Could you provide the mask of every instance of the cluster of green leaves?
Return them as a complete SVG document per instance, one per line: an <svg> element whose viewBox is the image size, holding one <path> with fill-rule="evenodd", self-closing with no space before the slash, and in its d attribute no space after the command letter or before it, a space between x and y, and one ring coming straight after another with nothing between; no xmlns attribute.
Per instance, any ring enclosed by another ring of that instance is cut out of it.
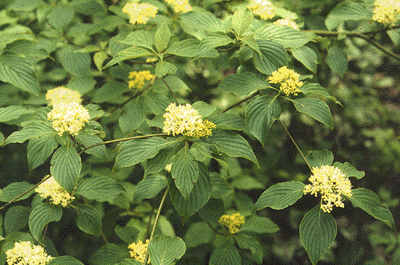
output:
<svg viewBox="0 0 400 265"><path fill-rule="evenodd" d="M297 117L304 115L333 129L333 119L328 103L341 104L315 79L319 64L325 64L342 77L349 65L340 40L348 35L363 38L367 35L353 31L339 33L332 30L343 31L347 22L362 24L372 19L372 3L347 1L336 6L325 19L325 32L299 31L289 27L276 25L259 19L240 1L227 7L225 1L200 1L191 12L176 15L164 1L145 1L157 6L159 14L144 25L130 26L122 9L126 1L113 5L101 0L41 1L6 1L0 15L0 50L0 68L1 92L0 123L19 126L6 137L0 131L0 144L7 146L26 143L29 172L49 172L63 188L76 197L69 207L64 209L34 194L34 185L27 182L13 182L2 189L0 202L29 201L30 205L12 206L5 212L3 225L5 238L0 257L0 265L5 263L5 253L16 241L27 240L45 245L47 252L56 257L49 264L84 264L71 256L58 256L56 248L46 233L49 224L56 226L63 216L73 216L77 227L85 234L104 237L106 244L96 249L89 259L89 264L140 264L129 257L128 244L147 238L150 226L154 226L149 245L150 264L172 264L185 261L187 249L194 249L203 244L211 245L209 264L263 263L266 252L262 236L279 231L279 226L259 211L268 207L277 210L285 209L302 198L305 184L299 181L280 182L266 189L265 184L250 174L241 176L242 157L254 164L247 167L255 171L260 164L256 156L258 148L266 146L272 126L278 120L284 128L284 113ZM226 53L234 72L216 84L216 98L233 97L227 104L217 104L195 95L198 100L192 104L202 117L217 125L211 136L201 139L179 135L169 136L161 133L165 109L171 103L190 102L188 95L191 91L185 69L188 63L206 60L214 62ZM46 116L50 109L45 100L45 92L61 84L81 93L92 120L75 137L65 133L60 137ZM322 212L319 203L303 216L299 229L301 241L312 263L316 264L333 244L337 231L335 219L330 213ZM360 188L351 190L354 196L347 198L352 204L394 229L394 220L389 210L371 190ZM267 77L282 66L297 69L304 83L298 96L284 96L277 86L268 83ZM360 179L365 175L347 163L333 162L333 154L326 150L311 152L306 159L311 168L330 164L340 168L347 176ZM130 90L127 84L129 71L149 70L157 77L142 90ZM236 234L229 234L217 221L224 213L236 211L245 216L246 221ZM178 223L186 224L193 220L182 239L176 236L179 229L172 226L174 218L170 211L176 211L180 217ZM277 8L277 16L300 20L300 15L283 7ZM243 190L265 190L255 203ZM126 216L130 217L124 226L116 225L116 220ZM388 36L397 44L398 31L394 29ZM378 34L381 27L374 23L370 32ZM330 41L319 36L338 36L337 40ZM172 164L170 173L164 169L168 164ZM245 107L243 111L234 109L241 104ZM164 194L162 201L157 199L163 190ZM213 12L215 7L224 14ZM192 257L188 250L187 261Z"/></svg>

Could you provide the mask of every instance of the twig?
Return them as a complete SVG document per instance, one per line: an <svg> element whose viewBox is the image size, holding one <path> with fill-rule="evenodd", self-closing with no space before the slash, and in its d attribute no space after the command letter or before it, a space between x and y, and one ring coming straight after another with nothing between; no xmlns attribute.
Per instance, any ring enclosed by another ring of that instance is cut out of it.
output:
<svg viewBox="0 0 400 265"><path fill-rule="evenodd" d="M260 91L257 91L253 93L237 102L232 105L227 107L219 112L219 113L223 113L226 112L231 109L235 107L252 98L256 96L256 95L260 95Z"/></svg>
<svg viewBox="0 0 400 265"><path fill-rule="evenodd" d="M179 101L174 93L168 84L165 80L163 76L162 78L161 78L167 87L174 97L176 102L180 105Z"/></svg>

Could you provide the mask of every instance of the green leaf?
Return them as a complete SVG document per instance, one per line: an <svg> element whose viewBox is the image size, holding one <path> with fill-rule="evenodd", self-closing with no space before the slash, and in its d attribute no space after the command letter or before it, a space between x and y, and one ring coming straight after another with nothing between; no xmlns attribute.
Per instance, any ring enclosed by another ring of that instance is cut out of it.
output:
<svg viewBox="0 0 400 265"><path fill-rule="evenodd" d="M280 210L284 209L298 201L303 195L303 191L305 186L303 183L296 181L290 181L278 183L273 185L265 191L262 194L257 201L255 205L255 210L260 210L269 207L275 210Z"/></svg>
<svg viewBox="0 0 400 265"><path fill-rule="evenodd" d="M52 8L50 12L47 16L48 21L50 25L57 29L65 29L68 25L73 20L74 16L74 12L73 8L68 5L64 5L62 6L58 5L53 8Z"/></svg>
<svg viewBox="0 0 400 265"><path fill-rule="evenodd" d="M143 139L137 140L132 140L122 144L117 155L115 164L115 168L127 167L135 165L146 160L155 156L159 151L169 143L165 139L158 137L152 137L147 139L141 140Z"/></svg>
<svg viewBox="0 0 400 265"><path fill-rule="evenodd" d="M122 262L114 264L115 265L141 265L142 263L140 261L132 259L133 258L128 258L130 259L124 259Z"/></svg>
<svg viewBox="0 0 400 265"><path fill-rule="evenodd" d="M78 228L84 232L90 234L95 235L99 235L101 231L101 218L100 214L93 206L89 205L77 205L77 206L73 208L77 211L76 223Z"/></svg>
<svg viewBox="0 0 400 265"><path fill-rule="evenodd" d="M81 158L78 154L75 148L68 146L62 146L55 152L51 160L51 165L50 170L51 174L54 178L66 191L71 192L75 187L76 181L78 180L81 170L82 165L81 162Z"/></svg>
<svg viewBox="0 0 400 265"><path fill-rule="evenodd" d="M288 57L286 51L282 45L276 42L269 40L257 40L262 56L258 53L253 51L253 63L256 69L262 73L269 75L274 71L283 66L287 65Z"/></svg>
<svg viewBox="0 0 400 265"><path fill-rule="evenodd" d="M83 265L85 264L81 262L73 257L69 256L61 256L59 257L55 257L49 261L48 265Z"/></svg>
<svg viewBox="0 0 400 265"><path fill-rule="evenodd" d="M26 141L27 140L37 137L43 137L47 138L50 137L55 136L58 134L57 133L48 121L36 121L30 123L24 127L20 131L14 132L5 140L5 144L14 143L22 143Z"/></svg>
<svg viewBox="0 0 400 265"><path fill-rule="evenodd" d="M360 179L364 177L365 176L365 172L363 171L359 171L353 166L348 162L343 163L337 162L336 162L332 165L342 170L343 173L346 174L347 177L354 177L358 179Z"/></svg>
<svg viewBox="0 0 400 265"><path fill-rule="evenodd" d="M267 135L275 120L279 119L281 114L281 108L279 103L276 98L268 95L264 95L254 100L247 106L246 111L246 119L247 127L252 135L254 135L260 142L263 146L266 143Z"/></svg>
<svg viewBox="0 0 400 265"><path fill-rule="evenodd" d="M32 113L34 111L26 109L20 106L7 106L9 107L0 108L0 122L5 122L9 121L14 120L20 117L21 115L28 114Z"/></svg>
<svg viewBox="0 0 400 265"><path fill-rule="evenodd" d="M279 231L279 227L273 221L266 217L255 216L251 216L250 218L246 220L245 224L241 227L239 231L242 232L246 231L247 232L254 232L258 234L269 233L274 233L278 231Z"/></svg>
<svg viewBox="0 0 400 265"><path fill-rule="evenodd" d="M337 228L335 220L330 213L323 212L320 208L320 204L309 211L303 218L300 224L299 232L301 241L308 254L309 257L313 265L318 263L318 261L323 255L331 246L336 236L337 232Z"/></svg>
<svg viewBox="0 0 400 265"><path fill-rule="evenodd" d="M236 177L235 177L233 181L231 183L232 186L238 189L243 190L263 189L265 188L265 185L259 181L255 178L248 175L241 175Z"/></svg>
<svg viewBox="0 0 400 265"><path fill-rule="evenodd" d="M240 135L236 133L225 132L223 131L219 131L208 138L212 144L215 144L218 149L223 152L227 155L233 157L242 157L247 159L259 166L258 161L251 147L245 139Z"/></svg>
<svg viewBox="0 0 400 265"><path fill-rule="evenodd" d="M183 57L194 57L196 56L199 49L200 43L200 41L196 39L188 39L180 41L174 43L169 47L165 53L166 54L170 54Z"/></svg>
<svg viewBox="0 0 400 265"><path fill-rule="evenodd" d="M354 207L358 207L360 208L376 219L380 220L390 227L395 231L395 223L392 214L387 206L381 204L381 201L377 194L370 190L363 188L356 189L352 189L352 197L347 197L350 201Z"/></svg>
<svg viewBox="0 0 400 265"><path fill-rule="evenodd" d="M103 68L103 64L105 60L106 60L108 56L107 52L103 51L99 51L101 52L96 52L93 57L93 60L95 64L98 71L102 72Z"/></svg>
<svg viewBox="0 0 400 265"><path fill-rule="evenodd" d="M4 134L0 132L0 146L3 146L4 144Z"/></svg>
<svg viewBox="0 0 400 265"><path fill-rule="evenodd" d="M314 98L297 98L292 100L297 111L304 113L308 115L318 121L326 125L330 128L333 129L333 123L332 116L330 110L328 106L324 101Z"/></svg>
<svg viewBox="0 0 400 265"><path fill-rule="evenodd" d="M285 48L298 48L302 46L311 40L308 36L301 32L292 28L287 26L283 26L272 24L267 24L265 27L259 28L256 32L254 36L256 40L266 40L275 42L282 45Z"/></svg>
<svg viewBox="0 0 400 265"><path fill-rule="evenodd" d="M180 237L155 236L150 242L148 247L150 256L151 263L155 265L168 265L173 264L185 254L186 250L186 246L184 242Z"/></svg>
<svg viewBox="0 0 400 265"><path fill-rule="evenodd" d="M139 230L133 226L128 224L124 226L126 227L122 227L118 225L116 225L114 230L117 235L125 242L129 244L133 243L131 242L136 242L136 240L139 234Z"/></svg>
<svg viewBox="0 0 400 265"><path fill-rule="evenodd" d="M214 14L207 12L201 12L193 11L191 12L184 13L180 15L181 25L184 31L189 34L199 39L204 39L206 32L225 32L225 28L221 20L217 18Z"/></svg>
<svg viewBox="0 0 400 265"><path fill-rule="evenodd" d="M223 80L219 83L218 88L219 90L230 92L236 95L241 96L247 95L257 90L262 89L266 89L270 87L269 83L267 82L265 78L262 78L253 73L249 72L245 72L243 73L233 74L228 76Z"/></svg>
<svg viewBox="0 0 400 265"><path fill-rule="evenodd" d="M247 8L245 9L240 9L234 13L233 17L232 18L232 27L235 32L237 36L242 36L243 34L251 24L253 20L253 13Z"/></svg>
<svg viewBox="0 0 400 265"><path fill-rule="evenodd" d="M94 103L98 103L111 102L119 98L123 95L124 92L129 91L129 88L127 84L113 81L112 81L103 85L101 88L97 89L96 93L94 94L93 101Z"/></svg>
<svg viewBox="0 0 400 265"><path fill-rule="evenodd" d="M74 77L70 79L67 85L68 88L79 92L82 96L83 95L93 90L96 84L96 80L92 77L86 76L77 76L79 77Z"/></svg>
<svg viewBox="0 0 400 265"><path fill-rule="evenodd" d="M34 138L30 139L28 145L27 150L27 154L29 169L31 171L37 167L43 164L50 156L58 146L58 144L54 136L49 136L51 137L44 137Z"/></svg>
<svg viewBox="0 0 400 265"><path fill-rule="evenodd" d="M318 168L325 165L332 165L334 158L334 157L331 151L327 150L312 150L314 151L310 151L307 155L306 158L311 167L318 167Z"/></svg>
<svg viewBox="0 0 400 265"><path fill-rule="evenodd" d="M66 46L59 51L58 54L60 62L65 70L71 74L75 76L84 76L88 75L89 71L90 71L91 61L89 54L76 52L75 51L79 50L79 48L75 46Z"/></svg>
<svg viewBox="0 0 400 265"><path fill-rule="evenodd" d="M199 246L203 244L206 244L211 243L214 236L214 232L213 231L206 222L196 222L189 227L185 235L184 239L188 248L194 248Z"/></svg>
<svg viewBox="0 0 400 265"><path fill-rule="evenodd" d="M315 95L324 97L330 99L336 103L341 105L339 101L337 101L335 97L331 96L327 90L319 84L317 83L307 83L299 88L302 93L306 95L307 94Z"/></svg>
<svg viewBox="0 0 400 265"><path fill-rule="evenodd" d="M152 35L149 31L139 30L135 30L127 35L126 38L117 42L127 45L140 47L150 49L152 49L154 41L154 37Z"/></svg>
<svg viewBox="0 0 400 265"><path fill-rule="evenodd" d="M245 129L246 125L245 121L240 117L234 114L226 113L220 113L220 114L208 118L209 121L213 122L216 126L217 129L226 130L234 130L241 131Z"/></svg>
<svg viewBox="0 0 400 265"><path fill-rule="evenodd" d="M200 45L199 50L196 56L197 58L204 57L217 57L219 53L215 53L215 48L218 47L225 46L229 44L234 42L234 40L229 37L226 33L220 32L211 32L207 34L207 36L201 41Z"/></svg>
<svg viewBox="0 0 400 265"><path fill-rule="evenodd" d="M154 53L145 48L134 46L133 46L118 52L116 56L103 67L103 69L105 69L111 66L123 61L141 57L154 56Z"/></svg>
<svg viewBox="0 0 400 265"><path fill-rule="evenodd" d="M134 198L133 198L135 202L138 202L144 199L150 199L154 197L162 190L167 187L167 179L162 175L150 175L146 177L146 178L139 182L137 186L134 194Z"/></svg>
<svg viewBox="0 0 400 265"><path fill-rule="evenodd" d="M167 24L166 23L162 23L158 29L155 34L155 45L158 52L162 52L163 50L167 48L169 41L171 37L171 34Z"/></svg>
<svg viewBox="0 0 400 265"><path fill-rule="evenodd" d="M97 176L95 177L87 178L82 181L79 185L75 192L75 193L83 196L91 200L95 200L99 202L104 202L113 200L119 194L124 191L120 184L115 180L109 177L101 176Z"/></svg>
<svg viewBox="0 0 400 265"><path fill-rule="evenodd" d="M8 202L14 199L18 196L24 193L28 190L34 187L34 185L26 182L13 182L1 190L0 201L4 202ZM21 197L16 200L16 201L25 200L35 192L34 189L29 192L25 194Z"/></svg>
<svg viewBox="0 0 400 265"><path fill-rule="evenodd" d="M298 48L292 49L292 55L293 55L295 59L302 63L307 69L314 73L318 72L317 71L318 57L314 50L309 47L305 46L303 46Z"/></svg>
<svg viewBox="0 0 400 265"><path fill-rule="evenodd" d="M33 66L28 59L20 57L16 55L12 54L2 54L0 57L0 80L6 83L9 83L23 90L35 95L39 95L40 89L38 80Z"/></svg>
<svg viewBox="0 0 400 265"><path fill-rule="evenodd" d="M153 173L157 173L163 170L164 170L165 166L169 163L171 159L175 154L175 148L166 148L161 150L160 151L154 158L152 158L147 160L145 167L145 174L146 176Z"/></svg>
<svg viewBox="0 0 400 265"><path fill-rule="evenodd" d="M169 74L171 75L176 73L177 69L177 68L174 64L167 62L160 60L162 61L157 62L155 70L155 75L159 78L161 78Z"/></svg>
<svg viewBox="0 0 400 265"><path fill-rule="evenodd" d="M57 222L61 219L62 215L62 207L52 204L44 202L40 202L31 212L29 218L29 228L31 232L34 237L38 242L42 242L42 232L44 228L48 223L53 222Z"/></svg>
<svg viewBox="0 0 400 265"><path fill-rule="evenodd" d="M103 143L103 141L100 137L96 135L86 134L82 132L76 136L75 137L76 141L82 144L86 147L88 147L97 144ZM107 160L107 153L105 145L103 145L105 144L90 148L86 150L85 149L85 153L93 155L98 158L104 161Z"/></svg>
<svg viewBox="0 0 400 265"><path fill-rule="evenodd" d="M198 163L188 149L184 147L177 153L172 163L171 175L175 182L176 187L177 187L185 199L189 197L194 185L197 181L199 177L199 170Z"/></svg>
<svg viewBox="0 0 400 265"><path fill-rule="evenodd" d="M212 105L206 103L202 101L197 101L191 105L196 110L198 111L204 121L204 118L209 116L215 112L216 111L216 107Z"/></svg>
<svg viewBox="0 0 400 265"><path fill-rule="evenodd" d="M108 244L101 247L91 256L89 260L90 264L101 265L107 265L114 264L120 262L121 262L126 258L130 257L127 249L116 245L111 243L112 244Z"/></svg>
<svg viewBox="0 0 400 265"><path fill-rule="evenodd" d="M328 49L328 53L326 59L326 61L329 67L340 76L343 77L343 75L347 70L348 66L348 62L346 53L340 48L336 46L333 46Z"/></svg>
<svg viewBox="0 0 400 265"><path fill-rule="evenodd" d="M262 54L259 46L256 40L253 36L249 35L245 35L247 36L243 36L240 40L254 51L258 53L261 57L262 55Z"/></svg>
<svg viewBox="0 0 400 265"><path fill-rule="evenodd" d="M207 169L204 165L199 163L199 176L197 181L194 185L192 191L187 199L184 198L181 193L176 187L172 181L169 183L171 200L174 207L183 219L184 223L187 220L207 203L210 197L211 193L211 185L209 173Z"/></svg>
<svg viewBox="0 0 400 265"><path fill-rule="evenodd" d="M325 22L326 26L330 31L336 28L341 22L349 20L360 20L364 19L369 20L372 18L372 14L371 10L365 7L363 3L352 2L350 1L346 1L337 5L329 14Z"/></svg>
<svg viewBox="0 0 400 265"><path fill-rule="evenodd" d="M222 199L210 198L208 202L198 211L198 216L199 214L200 218L209 223L213 225L219 225L219 219L225 212L225 208L224 203Z"/></svg>
<svg viewBox="0 0 400 265"><path fill-rule="evenodd" d="M119 121L119 125L121 129L124 134L129 134L133 132L145 121L146 115L144 111L143 101L139 98L138 99L130 101L129 103L124 106L123 111L118 121Z"/></svg>
<svg viewBox="0 0 400 265"><path fill-rule="evenodd" d="M220 246L214 250L210 258L209 265L227 265L238 264L242 264L241 258L239 253L235 246L227 242L226 243Z"/></svg>
<svg viewBox="0 0 400 265"><path fill-rule="evenodd" d="M30 212L31 209L29 207L19 206L14 206L10 208L9 208L6 213L4 219L4 226L5 232L7 235L13 232L15 232L19 231L25 227L28 223Z"/></svg>
<svg viewBox="0 0 400 265"><path fill-rule="evenodd" d="M44 4L43 0L33 0L29 1L21 0L15 0L17 1L13 1L8 7L9 10L20 11L31 11L39 7L39 6Z"/></svg>
<svg viewBox="0 0 400 265"><path fill-rule="evenodd" d="M252 253L254 259L257 264L261 264L263 261L263 248L257 238L257 237L247 233L239 233L234 236L238 244L241 249L249 249Z"/></svg>

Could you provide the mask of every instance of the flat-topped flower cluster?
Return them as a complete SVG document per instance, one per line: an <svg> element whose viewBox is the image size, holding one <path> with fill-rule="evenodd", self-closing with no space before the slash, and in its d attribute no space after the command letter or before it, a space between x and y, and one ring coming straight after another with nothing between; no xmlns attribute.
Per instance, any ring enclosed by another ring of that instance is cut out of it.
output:
<svg viewBox="0 0 400 265"><path fill-rule="evenodd" d="M67 207L71 201L72 202L75 198L75 197L61 187L56 181L52 175L50 178L49 178L38 186L35 190L41 197L45 199L49 198L51 203L55 205L60 205L63 207ZM44 177L48 177L48 175Z"/></svg>
<svg viewBox="0 0 400 265"><path fill-rule="evenodd" d="M267 80L271 83L278 84L279 82L280 86L280 90L286 94L287 95L293 94L296 96L298 92L301 92L298 88L302 86L303 82L299 81L300 74L296 73L293 69L289 69L285 66L284 66L273 72L271 76Z"/></svg>
<svg viewBox="0 0 400 265"><path fill-rule="evenodd" d="M30 241L22 241L20 242L16 242L13 248L6 251L7 263L9 265L45 265L53 258L47 254L42 246L32 245Z"/></svg>
<svg viewBox="0 0 400 265"><path fill-rule="evenodd" d="M48 114L48 119L52 121L53 128L57 131L60 136L66 131L72 135L78 135L80 131L84 126L85 124L89 122L90 117L89 113L87 109L81 105L82 100L79 92L61 86L54 89L49 90L46 95L46 99L50 101L49 105L53 105L53 109Z"/></svg>
<svg viewBox="0 0 400 265"><path fill-rule="evenodd" d="M131 243L128 247L130 250L130 256L141 263L143 263L145 259L146 254L148 249L149 240L148 239L144 242L143 243L140 239L137 243ZM150 261L150 259L148 259L147 263L151 262Z"/></svg>
<svg viewBox="0 0 400 265"><path fill-rule="evenodd" d="M398 0L376 0L374 4L373 16L372 18L373 20L383 24L386 26L394 25L397 20L398 20L398 16L400 15L400 1Z"/></svg>
<svg viewBox="0 0 400 265"><path fill-rule="evenodd" d="M222 215L219 219L219 223L229 228L229 232L232 234L234 234L238 232L239 231L239 227L245 223L245 218L239 213L234 213L236 214L228 215Z"/></svg>

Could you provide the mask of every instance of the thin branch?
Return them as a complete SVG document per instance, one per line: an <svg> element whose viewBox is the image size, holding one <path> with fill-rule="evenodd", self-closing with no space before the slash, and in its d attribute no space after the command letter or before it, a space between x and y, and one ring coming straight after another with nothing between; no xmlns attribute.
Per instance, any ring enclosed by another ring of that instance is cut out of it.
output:
<svg viewBox="0 0 400 265"><path fill-rule="evenodd" d="M138 139L142 139L154 137L161 136L167 136L167 134L154 134L152 135L146 135L136 136L124 138L112 140L106 141L89 146L82 149L79 154L80 155L87 150L91 148L106 144L119 142L131 140Z"/></svg>
<svg viewBox="0 0 400 265"><path fill-rule="evenodd" d="M311 170L312 168L308 162L306 158L301 150L297 144L294 139L289 132L286 127L280 119L279 121L285 130L287 134L290 138L293 143L303 158L310 169Z"/></svg>
<svg viewBox="0 0 400 265"><path fill-rule="evenodd" d="M0 208L0 210L4 209L5 207L14 202L37 187L51 177L51 175L49 175L43 179L38 183L31 188L26 191L23 193L19 195L15 198L8 202Z"/></svg>
<svg viewBox="0 0 400 265"><path fill-rule="evenodd" d="M365 40L383 52L392 57L400 61L400 55L397 54L393 52L386 48L378 42L374 40L369 36L363 33L355 32L344 31L342 32L333 31L333 32L328 31L316 30L306 30L302 32L309 32L314 33L318 35L325 36L337 36L341 34L344 34L350 37L355 37L360 38ZM367 34L371 34L373 33L369 33Z"/></svg>
<svg viewBox="0 0 400 265"><path fill-rule="evenodd" d="M396 25L398 26L389 27L376 30L366 32L362 32L362 34L367 35L374 35L378 33L385 32L396 29L400 28L400 25Z"/></svg>
<svg viewBox="0 0 400 265"><path fill-rule="evenodd" d="M153 226L149 240L150 241L154 236L156 228L161 212L163 205L165 201L167 195L169 191L169 187L168 185L165 191L159 206L154 222ZM144 260L142 264L145 265L146 265L149 257L149 254L148 249Z"/></svg>
<svg viewBox="0 0 400 265"><path fill-rule="evenodd" d="M168 84L165 80L163 76L162 78L161 78L167 87L174 97L176 102L180 105L179 101L174 93Z"/></svg>
<svg viewBox="0 0 400 265"><path fill-rule="evenodd" d="M260 91L257 91L253 93L237 102L232 105L229 106L219 112L219 113L223 113L226 112L231 109L235 107L252 98L256 96L256 95L260 95Z"/></svg>

